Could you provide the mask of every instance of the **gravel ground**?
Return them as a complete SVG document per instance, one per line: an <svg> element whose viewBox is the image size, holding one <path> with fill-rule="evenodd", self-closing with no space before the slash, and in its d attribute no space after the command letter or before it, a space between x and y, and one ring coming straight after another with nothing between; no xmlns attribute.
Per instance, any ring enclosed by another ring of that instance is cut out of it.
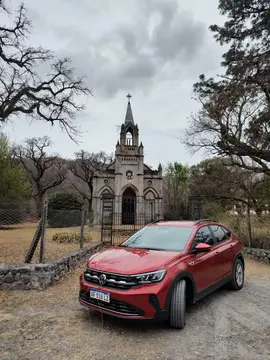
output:
<svg viewBox="0 0 270 360"><path fill-rule="evenodd" d="M0 359L5 360L43 360L47 359L60 360L79 360L90 359L109 360L136 359L144 360L211 359L226 359L265 360L270 359L270 267L248 261L246 282L244 288L239 292L232 292L222 289L209 296L190 308L187 317L187 325L183 331L173 330L163 323L138 323L116 319L95 313L90 314L78 304L77 298L78 292L78 271L66 278L50 289L43 291L1 293L0 332Z"/></svg>

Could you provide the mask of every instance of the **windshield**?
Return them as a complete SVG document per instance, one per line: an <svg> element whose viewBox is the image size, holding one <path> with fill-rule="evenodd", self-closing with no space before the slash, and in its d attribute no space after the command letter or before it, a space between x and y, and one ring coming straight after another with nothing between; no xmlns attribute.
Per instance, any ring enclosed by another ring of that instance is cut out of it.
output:
<svg viewBox="0 0 270 360"><path fill-rule="evenodd" d="M137 232L119 246L121 246L153 250L179 251L183 251L186 246L193 230L192 227L161 226L147 226Z"/></svg>

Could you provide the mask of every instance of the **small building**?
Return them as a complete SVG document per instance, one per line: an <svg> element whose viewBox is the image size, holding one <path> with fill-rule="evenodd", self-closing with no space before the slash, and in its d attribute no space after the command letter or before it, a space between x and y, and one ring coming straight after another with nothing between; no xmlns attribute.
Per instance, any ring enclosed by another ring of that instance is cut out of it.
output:
<svg viewBox="0 0 270 360"><path fill-rule="evenodd" d="M127 95L128 101L125 120L121 127L120 138L116 145L114 162L109 166L105 172L95 175L93 183L93 199L92 206L94 217L94 224L101 224L102 218L107 220L112 219L114 224L130 224L128 225L145 224L163 216L163 205L162 190L163 184L161 163L156 171L152 169L144 163L144 146L139 140L139 129L137 124L135 124L130 101L132 95Z"/></svg>

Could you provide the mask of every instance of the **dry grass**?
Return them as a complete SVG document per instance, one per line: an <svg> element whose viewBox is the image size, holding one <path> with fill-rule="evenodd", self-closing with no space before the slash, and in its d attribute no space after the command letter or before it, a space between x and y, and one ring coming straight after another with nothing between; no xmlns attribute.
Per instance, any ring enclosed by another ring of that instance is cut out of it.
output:
<svg viewBox="0 0 270 360"><path fill-rule="evenodd" d="M270 216L268 215L263 216L260 218L255 215L251 215L251 247L258 248L266 249L270 250ZM228 225L237 235L244 246L249 246L248 225L247 216L237 216L219 215L218 220L222 223Z"/></svg>
<svg viewBox="0 0 270 360"><path fill-rule="evenodd" d="M262 216L260 219L257 215L252 215L251 218L251 227L253 236L269 236L270 238L270 216L268 215ZM247 233L247 224L248 224L246 216L235 216L221 215L217 217L219 217L219 221L224 223L231 227L233 230L238 231L243 234Z"/></svg>
<svg viewBox="0 0 270 360"><path fill-rule="evenodd" d="M24 223L23 225L11 226L6 230L0 230L0 246L1 250L0 255L0 263L13 264L18 264L23 263L26 254L28 250L36 230L38 223ZM51 260L79 249L79 244L60 244L52 241L52 236L58 232L80 232L80 227L73 227L71 228L47 228L46 233L45 256L46 260ZM85 235L91 236L93 242L100 240L100 230L96 228L91 229L85 228ZM39 245L33 258L32 263L36 263L39 262Z"/></svg>
<svg viewBox="0 0 270 360"><path fill-rule="evenodd" d="M256 261L251 259L246 259L246 270L247 276L257 276L257 277L270 279L270 266L267 265Z"/></svg>

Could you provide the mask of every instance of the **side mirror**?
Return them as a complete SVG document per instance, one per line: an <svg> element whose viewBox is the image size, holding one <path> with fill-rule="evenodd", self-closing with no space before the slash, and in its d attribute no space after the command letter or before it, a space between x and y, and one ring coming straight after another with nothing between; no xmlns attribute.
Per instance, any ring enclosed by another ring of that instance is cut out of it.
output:
<svg viewBox="0 0 270 360"><path fill-rule="evenodd" d="M207 252L211 250L211 245L203 243L199 243L195 248L195 249L192 251L196 253L199 252Z"/></svg>

